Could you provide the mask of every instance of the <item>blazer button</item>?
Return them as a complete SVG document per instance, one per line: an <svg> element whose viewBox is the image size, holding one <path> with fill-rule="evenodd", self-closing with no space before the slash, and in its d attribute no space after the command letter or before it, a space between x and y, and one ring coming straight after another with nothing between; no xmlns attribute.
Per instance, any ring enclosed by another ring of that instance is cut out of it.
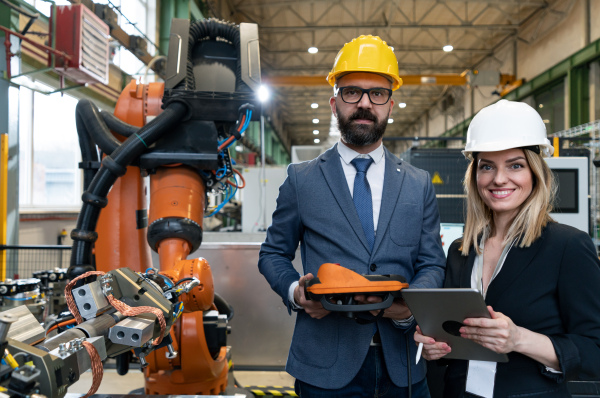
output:
<svg viewBox="0 0 600 398"><path fill-rule="evenodd" d="M376 264L371 264L370 269L372 272L375 272L377 268Z"/></svg>

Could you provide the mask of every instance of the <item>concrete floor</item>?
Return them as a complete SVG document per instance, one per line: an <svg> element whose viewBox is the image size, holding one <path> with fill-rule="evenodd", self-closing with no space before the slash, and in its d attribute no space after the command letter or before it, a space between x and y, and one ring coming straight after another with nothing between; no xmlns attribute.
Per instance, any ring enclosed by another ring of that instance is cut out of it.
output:
<svg viewBox="0 0 600 398"><path fill-rule="evenodd" d="M137 369L130 370L128 374L124 376L118 375L115 369L105 369L102 382L96 394L126 394L134 390L144 387L144 380L143 373ZM288 387L293 391L294 378L285 372L271 371L235 371L235 377L242 387L251 386L267 386ZM92 383L92 372L87 372L82 375L80 380L68 389L70 397L87 393Z"/></svg>

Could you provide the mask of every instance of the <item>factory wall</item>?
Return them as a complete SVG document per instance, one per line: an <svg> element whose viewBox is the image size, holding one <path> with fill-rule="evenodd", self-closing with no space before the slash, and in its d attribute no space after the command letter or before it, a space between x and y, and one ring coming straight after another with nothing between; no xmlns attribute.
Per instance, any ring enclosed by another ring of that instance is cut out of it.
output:
<svg viewBox="0 0 600 398"><path fill-rule="evenodd" d="M519 39L505 43L498 48L494 54L481 62L478 66L479 70L493 70L503 74L515 75L516 79L523 79L529 81L585 47L591 42L600 39L600 25L594 22L600 20L600 1L590 1L582 0L564 1L561 10L564 14L549 12L540 22L526 26L519 32ZM500 92L503 88L495 86L463 87L456 86L448 88L448 93L456 97L455 105L449 109L442 111L440 103L426 115L422 116L419 122L410 128L408 135L423 136L439 136L463 121L471 117L484 107L502 98L493 92ZM600 112L595 110L598 106L599 85L597 81L597 65L595 65L590 76L590 95L592 103L590 107L590 121L600 118ZM565 125L560 129L569 128L568 106L565 106ZM565 92L565 105L568 97ZM589 39L587 30L589 27Z"/></svg>
<svg viewBox="0 0 600 398"><path fill-rule="evenodd" d="M72 241L69 236L70 232L75 229L77 216L76 214L62 214L60 215L44 214L44 218L25 215L21 215L19 227L19 245L56 245L58 242L58 238L63 230L67 231L67 236L62 239L62 244L67 245L72 245Z"/></svg>

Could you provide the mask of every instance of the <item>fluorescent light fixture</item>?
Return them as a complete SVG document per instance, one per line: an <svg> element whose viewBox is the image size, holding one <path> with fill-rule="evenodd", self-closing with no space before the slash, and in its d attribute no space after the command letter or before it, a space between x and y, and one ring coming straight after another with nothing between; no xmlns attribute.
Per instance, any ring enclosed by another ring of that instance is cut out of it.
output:
<svg viewBox="0 0 600 398"><path fill-rule="evenodd" d="M314 143L318 144L319 142L320 144L320 139L316 138L314 139Z"/></svg>
<svg viewBox="0 0 600 398"><path fill-rule="evenodd" d="M399 105L400 108L404 108L408 105L406 103L402 102L400 102Z"/></svg>
<svg viewBox="0 0 600 398"><path fill-rule="evenodd" d="M316 135L320 134L319 133L319 130L313 130L313 134Z"/></svg>
<svg viewBox="0 0 600 398"><path fill-rule="evenodd" d="M394 122L394 119L390 118L388 120L388 124L390 124Z"/></svg>
<svg viewBox="0 0 600 398"><path fill-rule="evenodd" d="M316 54L318 52L318 48L316 47L310 47L308 50L308 52L312 54Z"/></svg>
<svg viewBox="0 0 600 398"><path fill-rule="evenodd" d="M319 123L319 119L315 118L311 121L315 124L318 124Z"/></svg>
<svg viewBox="0 0 600 398"><path fill-rule="evenodd" d="M318 103L312 103L311 106L311 108L315 109L318 108L319 104L318 106Z"/></svg>
<svg viewBox="0 0 600 398"><path fill-rule="evenodd" d="M448 44L443 47L443 51L445 52L449 52L453 51L453 46Z"/></svg>
<svg viewBox="0 0 600 398"><path fill-rule="evenodd" d="M270 96L270 91L268 87L264 85L261 85L258 90L258 97L259 101L264 103L264 102L268 101L268 100Z"/></svg>

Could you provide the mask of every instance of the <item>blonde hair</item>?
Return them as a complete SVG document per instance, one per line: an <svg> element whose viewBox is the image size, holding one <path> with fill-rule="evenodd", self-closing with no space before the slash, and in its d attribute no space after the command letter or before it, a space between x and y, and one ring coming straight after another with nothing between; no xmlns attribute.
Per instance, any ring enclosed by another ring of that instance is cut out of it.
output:
<svg viewBox="0 0 600 398"><path fill-rule="evenodd" d="M504 240L503 245L507 245L517 238L519 247L529 247L541 234L543 229L552 219L549 214L552 210L556 191L556 186L553 174L541 155L527 149L522 149L532 173L533 184L531 193L521 206L517 214L511 223ZM493 213L480 196L477 187L477 154L473 158L467 169L463 183L467 199L466 220L462 244L460 248L462 255L468 255L470 248L474 247L477 253L480 254L478 239L486 229L491 233L495 232Z"/></svg>

